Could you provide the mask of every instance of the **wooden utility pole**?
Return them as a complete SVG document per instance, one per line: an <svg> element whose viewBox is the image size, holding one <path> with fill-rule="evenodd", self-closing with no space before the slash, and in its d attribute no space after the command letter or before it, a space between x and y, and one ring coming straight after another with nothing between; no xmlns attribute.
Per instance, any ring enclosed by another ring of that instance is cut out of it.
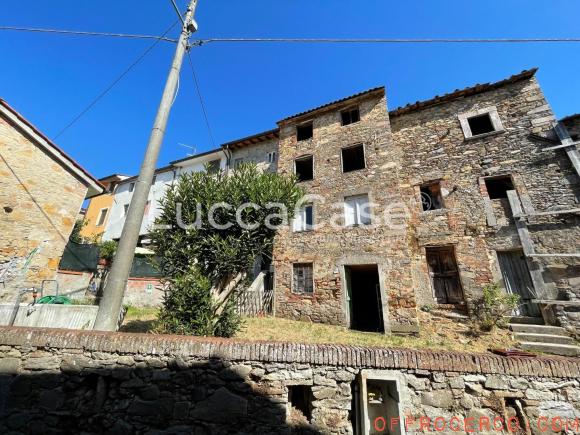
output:
<svg viewBox="0 0 580 435"><path fill-rule="evenodd" d="M116 330L122 306L123 298L131 268L147 201L166 127L178 84L180 72L185 54L188 48L188 40L190 36L196 29L194 18L198 0L191 0L185 16L182 20L183 26L162 97L135 188L112 267L99 306L94 328L95 330L112 331Z"/></svg>

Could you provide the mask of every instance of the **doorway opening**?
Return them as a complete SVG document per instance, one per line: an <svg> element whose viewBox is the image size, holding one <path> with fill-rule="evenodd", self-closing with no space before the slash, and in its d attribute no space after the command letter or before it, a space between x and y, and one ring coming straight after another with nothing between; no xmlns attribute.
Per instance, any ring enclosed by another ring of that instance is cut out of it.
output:
<svg viewBox="0 0 580 435"><path fill-rule="evenodd" d="M463 290L461 284L453 246L446 246L442 247L426 247L426 255L435 301L440 304L444 304L465 305Z"/></svg>
<svg viewBox="0 0 580 435"><path fill-rule="evenodd" d="M537 304L533 303L532 300L536 299L533 285L525 256L522 250L514 250L510 251L498 251L497 254L500 268L504 282L505 289L508 293L520 295L519 307L513 311L516 316L542 317L541 312Z"/></svg>
<svg viewBox="0 0 580 435"><path fill-rule="evenodd" d="M345 266L345 273L349 307L350 321L351 329L369 332L384 332L383 310L379 279L378 266L376 265L359 265Z"/></svg>

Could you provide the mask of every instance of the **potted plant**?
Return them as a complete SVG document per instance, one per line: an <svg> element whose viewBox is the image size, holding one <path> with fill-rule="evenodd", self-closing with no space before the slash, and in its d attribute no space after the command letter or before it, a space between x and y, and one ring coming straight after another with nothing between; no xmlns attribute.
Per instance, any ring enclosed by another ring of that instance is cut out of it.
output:
<svg viewBox="0 0 580 435"><path fill-rule="evenodd" d="M117 242L112 240L103 242L100 246L100 254L99 265L106 266L112 262L114 258L117 248Z"/></svg>

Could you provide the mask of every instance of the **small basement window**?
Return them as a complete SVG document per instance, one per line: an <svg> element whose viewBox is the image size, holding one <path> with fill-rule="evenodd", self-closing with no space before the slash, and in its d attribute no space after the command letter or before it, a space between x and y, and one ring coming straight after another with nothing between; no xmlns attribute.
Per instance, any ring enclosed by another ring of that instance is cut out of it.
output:
<svg viewBox="0 0 580 435"><path fill-rule="evenodd" d="M498 199L507 198L507 191L511 190L515 190L511 176L507 175L505 176L490 178L486 178L485 181L486 188L490 199Z"/></svg>
<svg viewBox="0 0 580 435"><path fill-rule="evenodd" d="M488 133L494 132L495 128L489 113L485 113L485 114L468 118L467 120L471 130L472 136L476 136Z"/></svg>
<svg viewBox="0 0 580 435"><path fill-rule="evenodd" d="M432 183L426 184L420 187L422 207L424 212L434 210L438 210L443 208L443 201L441 191L441 182L434 182Z"/></svg>
<svg viewBox="0 0 580 435"><path fill-rule="evenodd" d="M341 112L342 125L344 126L359 122L360 120L360 114L359 109L357 106L356 108L352 108Z"/></svg>
<svg viewBox="0 0 580 435"><path fill-rule="evenodd" d="M365 159L364 146L361 144L342 149L342 159L343 171L344 173L362 169L366 167L365 163Z"/></svg>
<svg viewBox="0 0 580 435"><path fill-rule="evenodd" d="M292 385L288 387L288 406L287 421L292 426L298 426L307 425L311 422L312 414L312 391L310 386L304 385Z"/></svg>
<svg viewBox="0 0 580 435"><path fill-rule="evenodd" d="M313 156L305 156L295 160L295 173L299 181L307 181L313 179Z"/></svg>
<svg viewBox="0 0 580 435"><path fill-rule="evenodd" d="M296 127L297 135L297 141L302 141L310 139L313 137L313 123L309 123L307 124L300 125Z"/></svg>

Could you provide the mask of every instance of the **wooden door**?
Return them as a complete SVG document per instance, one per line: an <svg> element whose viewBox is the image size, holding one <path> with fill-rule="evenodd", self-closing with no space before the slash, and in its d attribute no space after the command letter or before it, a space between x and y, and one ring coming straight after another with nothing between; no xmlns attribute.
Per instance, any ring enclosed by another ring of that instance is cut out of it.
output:
<svg viewBox="0 0 580 435"><path fill-rule="evenodd" d="M506 291L512 294L516 294L520 296L520 306L515 310L515 314L522 316L541 317L541 313L537 304L530 302L534 298L534 290L526 260L523 251L519 250L515 251L511 251L497 252L498 259Z"/></svg>
<svg viewBox="0 0 580 435"><path fill-rule="evenodd" d="M460 304L464 303L464 298L453 248L451 247L445 247L443 248L427 248L426 253L435 298L439 304Z"/></svg>

